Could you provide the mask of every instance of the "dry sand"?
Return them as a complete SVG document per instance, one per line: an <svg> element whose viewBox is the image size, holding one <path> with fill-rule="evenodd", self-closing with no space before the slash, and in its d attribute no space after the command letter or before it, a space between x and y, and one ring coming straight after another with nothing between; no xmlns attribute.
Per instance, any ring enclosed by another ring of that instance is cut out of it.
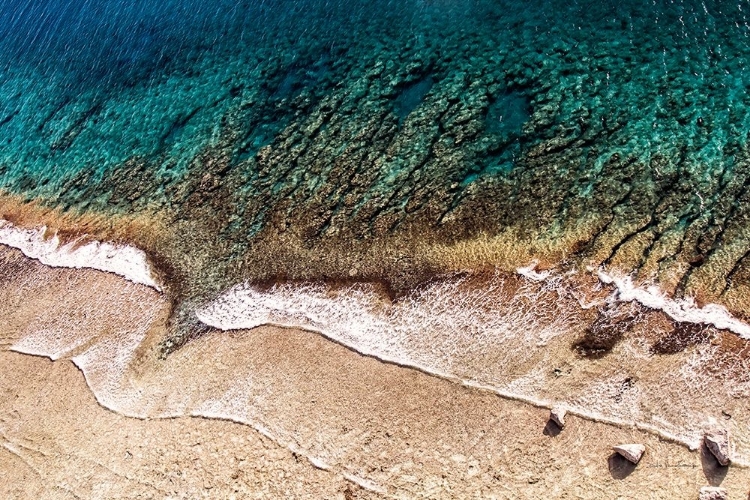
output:
<svg viewBox="0 0 750 500"><path fill-rule="evenodd" d="M746 499L750 485L750 471L737 467L721 468L703 451L694 452L646 433L571 417L562 433L547 424L548 411L363 356L311 332L270 327L230 333L214 332L196 340L163 362L142 352L139 384L162 384L177 391L201 378L201 393L209 393L241 369L252 374L255 391L247 404L253 407L255 426L197 417L140 419L123 416L99 406L83 375L65 355L59 361L8 351L19 336L52 319L43 317L60 309L76 311L78 328L107 331L164 308L164 303L152 291L98 271L49 269L3 249L0 320L0 498L466 498L632 498L697 499L700 486L722 484L734 499ZM642 442L648 450L637 468L611 454L612 444ZM306 457L323 457L330 470L322 470ZM357 483L383 491L379 493L361 488ZM98 300L110 304L106 314Z"/></svg>

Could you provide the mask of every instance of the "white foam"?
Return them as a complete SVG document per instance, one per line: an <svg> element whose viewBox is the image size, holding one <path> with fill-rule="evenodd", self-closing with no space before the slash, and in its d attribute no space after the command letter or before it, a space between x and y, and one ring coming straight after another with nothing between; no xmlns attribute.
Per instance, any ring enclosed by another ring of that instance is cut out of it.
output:
<svg viewBox="0 0 750 500"><path fill-rule="evenodd" d="M387 490L384 488L373 482L356 475L349 473L343 473L344 478L366 490L383 495L387 494Z"/></svg>
<svg viewBox="0 0 750 500"><path fill-rule="evenodd" d="M61 359L92 340L94 335L87 336L72 328L66 329L56 329L40 328L31 330L23 336L15 343L11 347L12 350L20 353L47 357L53 360Z"/></svg>
<svg viewBox="0 0 750 500"><path fill-rule="evenodd" d="M323 285L284 284L261 290L245 285L234 287L195 313L204 324L223 330L251 329L266 324L305 328L368 356L421 371L461 384L541 407L564 404L571 414L595 421L641 429L694 448L702 436L698 425L719 406L703 407L695 403L707 393L695 389L705 383L688 369L676 369L651 384L644 382L622 392L622 380L653 362L646 345L625 342L609 355L613 363L588 366L591 371L582 382L575 370L559 379L551 369L564 366L571 341L581 332L581 306L594 306L563 272L537 272L534 265L517 270L528 280L506 279L499 273L477 286L474 280L449 275L395 302L383 298L374 285L361 284L333 290ZM156 379L144 379L130 367L152 317L129 332L110 332L73 357L101 404L122 413L143 418L195 415L247 423L319 467L348 472L335 453L314 448L293 429L287 429L264 416L252 377L240 376L230 385L211 388L185 377L175 386L163 372ZM717 309L710 307L699 308L691 301L674 301L657 289L636 288L629 278L616 278L601 271L593 290L608 301L626 300L664 311L676 320L706 323L720 327L738 320L727 313L715 317ZM80 345L42 331L36 336L29 332L27 344L39 350L35 342L43 337L49 337L48 355L58 357L81 351ZM711 394L723 397L737 382L709 379ZM353 474L349 480L374 489L379 486ZM207 353L199 358L211 365L211 355ZM744 446L740 457L748 457L750 446ZM614 284L615 292L600 283Z"/></svg>
<svg viewBox="0 0 750 500"><path fill-rule="evenodd" d="M79 244L75 241L63 244L57 234L45 239L46 227L30 229L20 228L5 220L0 219L0 243L21 250L27 257L35 259L48 266L82 269L87 268L117 274L135 283L148 286L162 292L161 288L153 276L146 254L141 250L131 246L95 241Z"/></svg>
<svg viewBox="0 0 750 500"><path fill-rule="evenodd" d="M333 292L323 286L285 284L264 292L245 285L234 287L211 304L196 312L198 319L205 324L221 330L251 329L266 324L302 328L318 332L361 353L400 364L416 366L428 371L441 373L459 369L464 372L473 372L476 364L485 361L495 363L511 361L500 345L520 342L540 346L567 332L575 309L536 310L529 306L550 292L534 284L524 288L510 299L502 300L504 282L499 276L492 279L483 288L465 288L463 279L447 277L394 304L384 301L372 285L359 285ZM512 360L515 365L523 364L527 356L534 356L537 351L527 349Z"/></svg>
<svg viewBox="0 0 750 500"><path fill-rule="evenodd" d="M717 304L708 304L702 307L697 306L693 298L677 299L672 299L656 286L642 287L637 287L628 276L620 277L610 274L601 269L597 271L599 279L606 284L611 284L616 287L619 301L635 301L646 307L662 311L676 321L700 324L712 325L717 328L731 331L739 335L743 338L750 338L750 325L733 316L725 307Z"/></svg>
<svg viewBox="0 0 750 500"><path fill-rule="evenodd" d="M544 281L549 278L552 274L552 270L547 270L540 272L536 271L536 268L539 262L535 260L529 265L525 267L520 267L515 270L518 274L534 281Z"/></svg>

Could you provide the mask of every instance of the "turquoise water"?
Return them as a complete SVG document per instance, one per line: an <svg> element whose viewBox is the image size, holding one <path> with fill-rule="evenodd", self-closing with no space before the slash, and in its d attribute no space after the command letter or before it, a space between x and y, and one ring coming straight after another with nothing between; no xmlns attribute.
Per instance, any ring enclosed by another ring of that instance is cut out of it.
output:
<svg viewBox="0 0 750 500"><path fill-rule="evenodd" d="M265 231L292 233L310 244L337 234L355 241L416 232L431 241L451 241L514 227L527 232L557 234L596 218L595 230L580 248L593 252L601 235L625 227L599 256L609 262L630 245L646 240L629 264L637 267L651 260L660 268L687 261L687 275L721 253L721 270L713 273L719 292L743 273L747 210L747 134L750 129L747 2L597 2L453 0L255 2L251 1L37 2L13 0L0 5L0 189L61 207L130 214L145 210L168 211L170 220L210 220L215 234L239 256Z"/></svg>

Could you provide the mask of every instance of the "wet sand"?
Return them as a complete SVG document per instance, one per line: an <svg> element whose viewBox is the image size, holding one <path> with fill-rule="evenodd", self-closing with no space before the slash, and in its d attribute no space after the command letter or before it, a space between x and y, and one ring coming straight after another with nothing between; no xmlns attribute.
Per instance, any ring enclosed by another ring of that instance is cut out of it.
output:
<svg viewBox="0 0 750 500"><path fill-rule="evenodd" d="M276 368L263 375L276 380L271 390L278 401L268 418L297 426L303 440L339 450L346 469L375 475L387 489L387 495L367 492L337 473L324 471L247 426L226 421L197 418L140 420L121 416L98 405L74 364L9 352L0 353L4 373L0 381L3 402L0 411L3 447L0 460L3 498L238 498L343 498L346 491L359 498L696 498L700 485L721 483L738 499L747 494L747 470L719 469L708 457L642 433L572 418L563 431L554 437L546 424L547 412L365 358L303 332L261 328L252 335L260 356L274 357ZM649 451L636 469L611 454L611 443L644 442Z"/></svg>
<svg viewBox="0 0 750 500"><path fill-rule="evenodd" d="M0 497L8 499L27 499L203 498L337 498L348 487L342 479L313 467L246 426L229 422L196 418L145 420L123 417L98 405L79 370L69 361L52 362L42 358L2 351L0 358L2 364L0 416Z"/></svg>
<svg viewBox="0 0 750 500"><path fill-rule="evenodd" d="M730 498L747 498L750 471L734 466L722 469L702 450L696 452L641 431L571 417L562 433L546 422L549 411L358 354L313 332L272 327L207 334L160 362L154 354L150 333L142 344L128 383L137 388L165 387L143 407L131 406L132 414L183 414L175 418L130 418L100 406L82 374L69 359L78 357L94 341L88 340L54 360L7 351L20 337L58 325L63 310L70 314L65 323L69 335L117 338L118 329L149 317L155 325L162 321L166 301L152 290L97 271L52 269L5 252L19 266L0 283L6 299L0 307L0 432L0 496L7 498L294 498L696 498L701 485L720 484L730 490ZM612 454L610 446L625 442L644 442L648 451L635 469ZM251 425L189 415L242 415ZM209 395L216 406L197 403ZM226 388L246 388L238 397ZM20 293L8 297L9 286ZM97 396L107 396L99 386Z"/></svg>

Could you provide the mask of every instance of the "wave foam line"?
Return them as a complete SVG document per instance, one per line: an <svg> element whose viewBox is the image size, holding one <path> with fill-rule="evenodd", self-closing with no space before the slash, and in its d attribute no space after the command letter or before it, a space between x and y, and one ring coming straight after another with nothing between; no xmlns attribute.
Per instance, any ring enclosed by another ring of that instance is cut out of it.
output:
<svg viewBox="0 0 750 500"><path fill-rule="evenodd" d="M197 318L206 325L224 331L251 329L263 325L301 329L318 334L359 354L387 363L415 370L469 388L493 393L502 398L528 404L538 408L550 409L561 402L538 398L471 379L467 379L440 368L398 355L392 351L393 345L379 346L377 342L370 344L354 341L358 337L347 330L354 328L347 318L357 317L359 323L372 323L382 328L399 326L389 325L388 316L378 318L372 305L360 302L352 296L358 295L354 289L336 298L328 297L324 298L309 294L316 288L302 285L293 291L288 285L265 292L260 292L248 286L236 286L203 309L196 311ZM574 404L565 404L568 414L591 421L623 428L633 428L684 446L694 451L700 446L700 437L679 436L650 423L608 416L601 412L588 410ZM324 300L334 309L327 314L322 314L318 303ZM740 466L750 465L742 460L734 460Z"/></svg>
<svg viewBox="0 0 750 500"><path fill-rule="evenodd" d="M87 268L117 274L134 283L144 285L161 292L163 290L154 278L145 252L132 246L96 241L80 244L75 241L63 244L57 234L50 238L45 238L46 226L32 229L20 228L5 220L0 219L0 243L18 249L28 257L39 261L48 266L80 269Z"/></svg>
<svg viewBox="0 0 750 500"><path fill-rule="evenodd" d="M681 322L712 325L719 329L730 330L745 339L750 339L750 325L733 316L725 307L717 304L708 304L702 307L698 307L693 298L677 299L672 299L656 286L651 286L646 288L636 287L629 276L621 277L608 274L600 269L597 274L602 283L615 285L619 300L627 302L635 301L648 308L662 311L674 320Z"/></svg>
<svg viewBox="0 0 750 500"><path fill-rule="evenodd" d="M164 414L154 417L147 414L131 411L126 404L102 397L107 391L97 390L97 386L92 382L92 368L82 356L69 359L82 373L84 381L100 406L119 415L140 420L148 420L154 418L166 420L176 418L186 417L225 421L248 426L280 447L304 458L315 468L336 474L338 474L346 480L356 484L367 490L385 496L389 493L380 485L352 474L343 467L328 464L323 460L311 454L294 442L284 439L274 434L270 429L252 420L225 412L211 404L185 413ZM115 362L114 365L124 366L123 360L129 356L135 350L135 346L128 346ZM19 351L19 354L49 357L43 354L32 354Z"/></svg>
<svg viewBox="0 0 750 500"><path fill-rule="evenodd" d="M452 374L425 367L407 360L380 354L369 349L362 349L358 346L347 344L334 337L328 335L322 330L295 323L277 322L263 322L262 326L273 326L283 328L296 328L314 333L339 344L361 355L376 359L381 362L416 370L427 375L439 378L468 388L492 393L504 399L515 401L544 409L550 409L560 404L555 401L536 398L505 390L469 379L464 379ZM627 420L609 417L600 413L584 411L575 406L565 406L567 415L574 416L590 421L622 428L633 428L659 437L667 441L682 445L693 451L697 450L700 446L700 439L688 440L653 425L632 420ZM200 320L209 326L226 331L250 328L223 328ZM744 466L750 466L750 462L746 462L733 457L733 463Z"/></svg>

